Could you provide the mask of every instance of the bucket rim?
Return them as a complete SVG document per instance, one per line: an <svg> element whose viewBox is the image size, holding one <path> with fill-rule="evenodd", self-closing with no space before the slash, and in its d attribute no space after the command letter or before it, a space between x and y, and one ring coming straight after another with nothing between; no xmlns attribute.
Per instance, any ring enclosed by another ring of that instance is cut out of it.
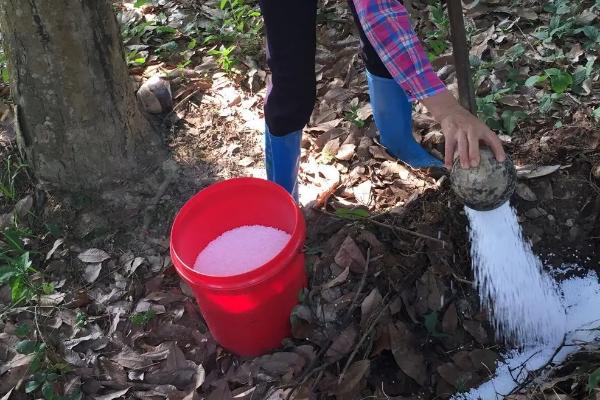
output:
<svg viewBox="0 0 600 400"><path fill-rule="evenodd" d="M174 267L179 274L190 285L203 287L218 291L233 291L251 287L262 283L276 275L300 253L304 244L306 231L305 222L301 209L290 194L282 187L268 180L251 177L240 177L219 181L201 190L185 202L178 212L171 227L169 241L170 253ZM241 274L226 276L216 276L204 274L196 271L189 265L183 261L177 252L173 243L174 233L182 218L187 214L197 198L209 196L234 185L242 184L251 185L257 187L266 188L280 194L294 212L294 223L290 238L282 250L269 261L256 268Z"/></svg>

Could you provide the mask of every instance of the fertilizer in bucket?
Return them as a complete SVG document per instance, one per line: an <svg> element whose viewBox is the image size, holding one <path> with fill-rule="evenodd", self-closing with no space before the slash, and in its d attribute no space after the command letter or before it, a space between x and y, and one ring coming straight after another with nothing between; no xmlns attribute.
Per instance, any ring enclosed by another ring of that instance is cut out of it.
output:
<svg viewBox="0 0 600 400"><path fill-rule="evenodd" d="M303 213L291 195L280 186L270 181L254 178L235 178L210 185L195 195L179 210L172 227L170 242L171 255L176 271L192 290L205 321L212 335L221 346L241 356L257 356L280 346L283 339L291 333L290 315L307 283L303 251L306 232Z"/></svg>
<svg viewBox="0 0 600 400"><path fill-rule="evenodd" d="M271 260L283 249L290 239L291 235L279 229L258 225L252 225L233 229L224 233L207 245L199 254L194 265L195 271L212 276L231 276L245 273L257 268Z"/></svg>

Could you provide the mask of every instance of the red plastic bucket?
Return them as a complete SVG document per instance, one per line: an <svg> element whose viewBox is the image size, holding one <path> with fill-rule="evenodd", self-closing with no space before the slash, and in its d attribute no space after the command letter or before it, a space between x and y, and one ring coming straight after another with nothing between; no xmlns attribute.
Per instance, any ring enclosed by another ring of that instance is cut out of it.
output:
<svg viewBox="0 0 600 400"><path fill-rule="evenodd" d="M301 211L293 199L283 188L269 181L253 178L237 178L214 184L196 194L180 210L173 223L170 240L170 250L173 263L179 275L192 289L204 318L213 336L224 348L243 356L256 356L280 346L282 339L290 335L290 313L297 303L300 290L307 286L302 249L305 238L305 222ZM254 270L235 276L219 277L205 275L192 270L198 253L213 240L229 230L246 225L263 225L283 230L292 236L281 252L270 261Z"/></svg>

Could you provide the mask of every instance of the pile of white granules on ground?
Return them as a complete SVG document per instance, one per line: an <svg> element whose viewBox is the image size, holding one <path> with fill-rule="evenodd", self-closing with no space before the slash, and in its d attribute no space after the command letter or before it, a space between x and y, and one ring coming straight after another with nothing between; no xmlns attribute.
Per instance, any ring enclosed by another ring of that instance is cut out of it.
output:
<svg viewBox="0 0 600 400"><path fill-rule="evenodd" d="M558 284L542 269L542 264L532 251L531 245L523 239L515 211L507 203L497 209L485 212L465 208L470 224L471 253L475 277L482 305L488 310L498 338L509 344L514 344L517 348L504 355L504 361L499 363L494 377L489 381L465 394L455 396L455 399L483 400L502 399L527 378L528 373L544 367L549 363L559 364L570 354L577 351L584 344L596 340L600 335L595 329L600 327L600 286L596 274L592 272L586 276L568 279Z"/></svg>

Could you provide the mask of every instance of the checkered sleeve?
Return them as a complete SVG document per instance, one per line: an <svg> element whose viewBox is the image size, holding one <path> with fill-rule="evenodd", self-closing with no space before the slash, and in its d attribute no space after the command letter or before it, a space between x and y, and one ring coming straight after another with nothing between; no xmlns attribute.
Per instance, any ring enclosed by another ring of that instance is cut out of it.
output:
<svg viewBox="0 0 600 400"><path fill-rule="evenodd" d="M443 91L446 87L434 71L424 50L411 24L409 15L405 7L397 0L353 0L361 25L373 47L392 76L403 87L411 101L421 100Z"/></svg>

